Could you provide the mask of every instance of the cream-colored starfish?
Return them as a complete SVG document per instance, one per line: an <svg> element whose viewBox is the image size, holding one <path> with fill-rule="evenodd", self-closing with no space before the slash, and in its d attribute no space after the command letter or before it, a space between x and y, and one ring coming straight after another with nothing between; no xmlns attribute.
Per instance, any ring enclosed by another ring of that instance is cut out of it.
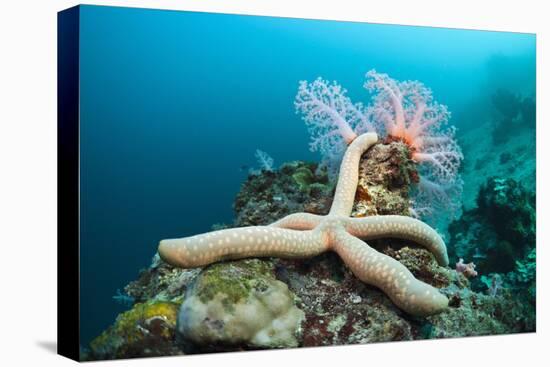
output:
<svg viewBox="0 0 550 367"><path fill-rule="evenodd" d="M423 316L438 313L447 307L449 300L435 288L416 279L406 267L396 260L373 249L360 239L374 239L386 237L399 238L413 241L431 251L441 265L449 265L445 244L436 231L421 221L405 216L390 215L359 218L350 218L358 181L358 169L361 155L378 140L376 133L366 133L355 138L348 147L342 161L333 203L328 215L324 216L302 213L291 214L268 226L256 226L226 229L179 239L161 240L158 251L162 259L172 265L185 268L199 267L226 259L235 259L251 257L307 258L331 250L336 252L359 279L384 291L397 306L409 314Z"/></svg>

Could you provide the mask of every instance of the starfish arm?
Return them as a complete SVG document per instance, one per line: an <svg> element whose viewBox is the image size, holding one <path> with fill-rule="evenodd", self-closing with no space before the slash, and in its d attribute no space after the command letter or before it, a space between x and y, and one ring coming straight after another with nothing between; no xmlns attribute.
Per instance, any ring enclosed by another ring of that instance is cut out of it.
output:
<svg viewBox="0 0 550 367"><path fill-rule="evenodd" d="M428 225L416 219L407 216L391 215L383 215L360 218L346 218L344 221L346 230L353 236L365 239L371 239L386 238L390 237L413 241L431 251L440 265L447 266L449 262L446 246L440 235L432 228Z"/></svg>
<svg viewBox="0 0 550 367"><path fill-rule="evenodd" d="M329 215L345 216L349 216L352 210L358 182L359 170L359 162L362 154L378 141L377 133L367 133L359 136L350 144L345 153L340 168L338 182L336 188L333 203Z"/></svg>
<svg viewBox="0 0 550 367"><path fill-rule="evenodd" d="M344 262L361 281L381 289L399 308L412 315L419 316L429 316L440 312L448 307L448 299L435 288L421 281L417 280L407 268L399 262L388 256L378 252L359 239L349 234L342 228L334 232L332 240L332 249L337 252Z"/></svg>
<svg viewBox="0 0 550 367"><path fill-rule="evenodd" d="M272 227L284 228L298 230L311 230L319 224L323 218L323 216L307 213L295 213L286 216L269 225Z"/></svg>
<svg viewBox="0 0 550 367"><path fill-rule="evenodd" d="M328 246L319 231L301 231L265 226L257 226L253 227L245 227L221 230L178 239L167 239L160 242L158 250L159 254L163 260L172 265L184 268L190 268L203 266L226 259L237 259L251 257L268 257L301 258L315 256L327 250Z"/></svg>

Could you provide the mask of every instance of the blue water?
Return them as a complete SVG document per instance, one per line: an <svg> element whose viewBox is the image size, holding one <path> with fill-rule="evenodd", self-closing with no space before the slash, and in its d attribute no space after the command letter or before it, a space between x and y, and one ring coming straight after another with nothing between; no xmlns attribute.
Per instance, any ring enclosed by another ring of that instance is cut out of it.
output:
<svg viewBox="0 0 550 367"><path fill-rule="evenodd" d="M488 85L505 87L526 93L535 89L535 35L414 27L122 8L81 6L81 277L81 344L86 344L108 326L125 307L111 299L118 289L137 277L139 269L149 265L160 239L184 236L210 230L212 224L233 221L232 201L246 175L247 166L255 166L254 151L259 148L274 157L276 165L289 160L317 160L318 156L308 151L309 138L304 124L294 110L293 103L299 79L311 80L319 76L337 81L347 88L353 100L367 102L369 95L362 87L365 72L374 68L397 79L418 79L431 88L438 102L448 105L453 114L452 123L463 128L476 124L486 111L471 109L472 101L483 98Z"/></svg>

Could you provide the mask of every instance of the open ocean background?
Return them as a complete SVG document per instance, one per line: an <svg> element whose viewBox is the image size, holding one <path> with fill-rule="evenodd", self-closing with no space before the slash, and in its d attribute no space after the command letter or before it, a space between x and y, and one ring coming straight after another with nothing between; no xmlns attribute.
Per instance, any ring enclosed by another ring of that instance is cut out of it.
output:
<svg viewBox="0 0 550 367"><path fill-rule="evenodd" d="M91 6L81 6L80 45L81 75L80 128L81 196L80 293L81 344L85 345L113 322L117 314L128 308L111 298L137 275L140 269L148 266L160 240L210 231L212 224L233 221L232 202L250 167L255 167L254 151L258 149L268 152L278 165L290 160L318 160L318 156L308 151L309 136L300 116L295 114L293 103L299 80L312 80L318 77L337 81L348 90L352 101L369 103L369 93L362 87L365 73L373 68L399 80L419 80L432 89L437 102L447 105L452 113L451 123L459 128L459 136L474 129L479 132L463 139L484 139L484 129L478 128L491 118L491 95L500 87L525 96L535 96L535 35L527 34L233 15ZM466 160L476 160L465 151ZM465 172L465 188L470 176Z"/></svg>

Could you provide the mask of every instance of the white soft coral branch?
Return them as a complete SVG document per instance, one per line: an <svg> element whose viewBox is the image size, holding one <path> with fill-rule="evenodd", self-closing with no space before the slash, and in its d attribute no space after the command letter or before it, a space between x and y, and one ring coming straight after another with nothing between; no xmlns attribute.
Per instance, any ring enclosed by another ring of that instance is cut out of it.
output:
<svg viewBox="0 0 550 367"><path fill-rule="evenodd" d="M304 119L308 125L313 125L324 130L322 135L327 134L336 129L347 144L351 143L357 136L346 119L350 118L361 119L360 113L345 94L345 90L335 83L330 83L318 77L313 83L309 84L305 81L301 81L295 103L295 107L304 114Z"/></svg>
<svg viewBox="0 0 550 367"><path fill-rule="evenodd" d="M425 164L430 165L432 171L430 175L442 182L448 183L456 181L460 173L458 173L463 157L461 150L454 138L455 130L453 127L445 131L446 135L440 136L429 136L423 137L420 143L420 149L414 152L412 156L413 160Z"/></svg>
<svg viewBox="0 0 550 367"><path fill-rule="evenodd" d="M389 128L388 133L392 133L392 129L397 131L405 129L405 114L402 102L403 96L397 83L386 74L378 74L375 70L371 70L366 75L368 79L364 84L365 88L372 91L377 90L384 97L388 99L393 109L394 115L393 114L394 119L387 127ZM387 115L385 115L385 123L392 121L387 119Z"/></svg>
<svg viewBox="0 0 550 367"><path fill-rule="evenodd" d="M330 82L319 78L312 82L300 81L295 103L297 112L301 112L309 130L311 138L310 145L310 151L319 151L323 158L321 167L326 167L330 176L335 178L339 168L339 164L346 148L360 134L375 131L373 127L363 105L359 103L354 104L346 94L346 90L335 82Z"/></svg>

